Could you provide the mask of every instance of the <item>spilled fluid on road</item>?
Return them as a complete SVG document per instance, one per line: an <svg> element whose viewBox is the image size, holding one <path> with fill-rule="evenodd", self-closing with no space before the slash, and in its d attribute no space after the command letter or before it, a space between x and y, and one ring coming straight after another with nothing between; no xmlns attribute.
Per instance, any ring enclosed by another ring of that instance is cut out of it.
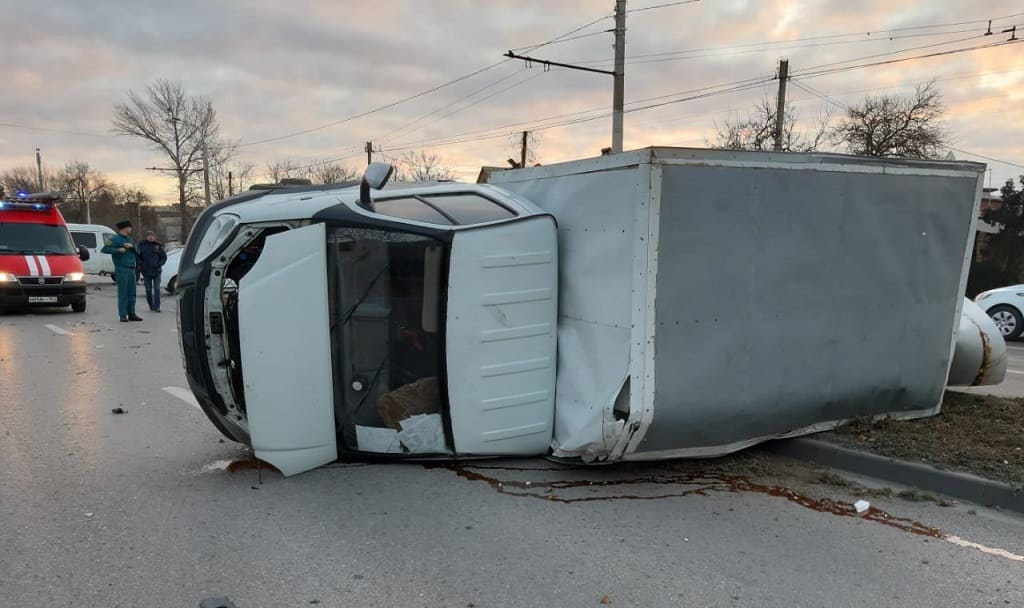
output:
<svg viewBox="0 0 1024 608"><path fill-rule="evenodd" d="M938 529L911 519L896 517L878 508L872 507L860 515L851 503L825 498L814 498L782 486L758 483L743 475L713 472L663 473L644 476L606 479L541 480L503 479L492 471L518 472L527 471L565 472L573 469L563 468L484 466L456 463L431 463L422 465L428 469L446 468L465 480L485 482L500 494L566 504L602 501L627 500L657 500L676 497L703 496L718 492L757 493L784 499L808 509L838 516L863 519L918 535L942 539L945 535ZM573 490L583 492L589 495L570 495ZM636 491L642 488L647 492Z"/></svg>

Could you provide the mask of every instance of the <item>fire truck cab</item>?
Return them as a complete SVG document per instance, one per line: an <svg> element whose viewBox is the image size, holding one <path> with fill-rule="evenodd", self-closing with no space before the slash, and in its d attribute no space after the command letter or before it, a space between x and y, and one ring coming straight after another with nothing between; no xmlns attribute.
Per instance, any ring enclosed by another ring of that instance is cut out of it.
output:
<svg viewBox="0 0 1024 608"><path fill-rule="evenodd" d="M82 263L91 254L83 247L76 248L57 205L60 199L58 194L28 194L20 192L11 200L0 200L0 310L41 306L70 306L76 312L84 312L86 308L86 286Z"/></svg>

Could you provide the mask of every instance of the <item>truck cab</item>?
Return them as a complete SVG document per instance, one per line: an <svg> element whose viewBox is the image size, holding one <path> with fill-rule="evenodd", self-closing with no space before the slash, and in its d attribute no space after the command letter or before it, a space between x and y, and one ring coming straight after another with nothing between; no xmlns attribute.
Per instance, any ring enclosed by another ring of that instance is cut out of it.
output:
<svg viewBox="0 0 1024 608"><path fill-rule="evenodd" d="M86 308L86 287L82 263L90 257L88 250L74 245L62 215L57 207L60 197L53 194L33 194L19 193L14 199L0 201L0 310L41 306L53 307L70 306L76 312L84 312Z"/></svg>
<svg viewBox="0 0 1024 608"><path fill-rule="evenodd" d="M367 184L306 187L280 187L248 192L213 206L198 220L183 254L178 277L180 337L190 386L210 419L230 438L253 446L256 455L287 474L302 472L348 453L388 458L545 454L549 449L553 430L557 307L557 236L554 218L523 199L490 186L459 184L401 184L373 194Z"/></svg>

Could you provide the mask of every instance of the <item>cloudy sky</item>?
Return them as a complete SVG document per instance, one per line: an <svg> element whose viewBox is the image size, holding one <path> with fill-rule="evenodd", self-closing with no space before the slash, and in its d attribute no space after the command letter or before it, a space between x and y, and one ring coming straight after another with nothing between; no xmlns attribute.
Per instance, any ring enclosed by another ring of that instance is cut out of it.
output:
<svg viewBox="0 0 1024 608"><path fill-rule="evenodd" d="M440 153L461 178L472 179L482 164L503 164L513 153L512 133L531 128L537 135L536 153L544 164L598 154L610 141L611 77L601 74L530 67L501 57L506 50L537 45L593 22L563 39L530 52L538 57L610 69L612 0L373 0L234 0L93 0L5 0L0 7L6 35L0 50L5 85L0 100L0 169L33 163L36 146L49 166L82 159L115 179L147 188L158 203L173 199L172 181L144 170L163 159L143 142L110 134L112 106L159 77L180 81L189 93L213 100L225 136L240 143L238 163L341 161L356 167L365 163L364 142L372 139L386 158L422 148ZM835 117L866 94L911 93L916 83L935 78L948 108L946 122L957 157L990 163L993 185L1023 172L1024 140L1024 43L858 68L864 64L994 44L1010 37L1000 31L1017 23L1024 31L1024 3L1005 0L702 0L684 4L665 0L629 0L627 23L626 149L654 145L703 146L718 122L745 114L761 97L774 94L777 59L787 57L798 86L789 87L801 123L812 124L828 108ZM351 120L345 119L433 88L489 66L480 73L388 109ZM684 100L726 88L741 90ZM989 18L995 34L984 37Z"/></svg>

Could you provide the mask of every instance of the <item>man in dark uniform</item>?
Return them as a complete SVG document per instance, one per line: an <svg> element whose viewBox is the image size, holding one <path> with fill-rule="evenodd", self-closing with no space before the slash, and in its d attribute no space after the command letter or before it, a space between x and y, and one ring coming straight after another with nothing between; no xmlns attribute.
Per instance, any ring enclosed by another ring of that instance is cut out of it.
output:
<svg viewBox="0 0 1024 608"><path fill-rule="evenodd" d="M135 245L130 236L132 231L132 223L127 220L116 223L117 232L103 248L100 252L111 255L115 268L118 296L118 314L122 322L143 320L135 314L136 291L135 270L137 259Z"/></svg>
<svg viewBox="0 0 1024 608"><path fill-rule="evenodd" d="M138 244L138 269L143 278L147 302L152 312L160 312L160 298L161 272L167 258L163 243L158 242L154 231L147 231L145 240Z"/></svg>

